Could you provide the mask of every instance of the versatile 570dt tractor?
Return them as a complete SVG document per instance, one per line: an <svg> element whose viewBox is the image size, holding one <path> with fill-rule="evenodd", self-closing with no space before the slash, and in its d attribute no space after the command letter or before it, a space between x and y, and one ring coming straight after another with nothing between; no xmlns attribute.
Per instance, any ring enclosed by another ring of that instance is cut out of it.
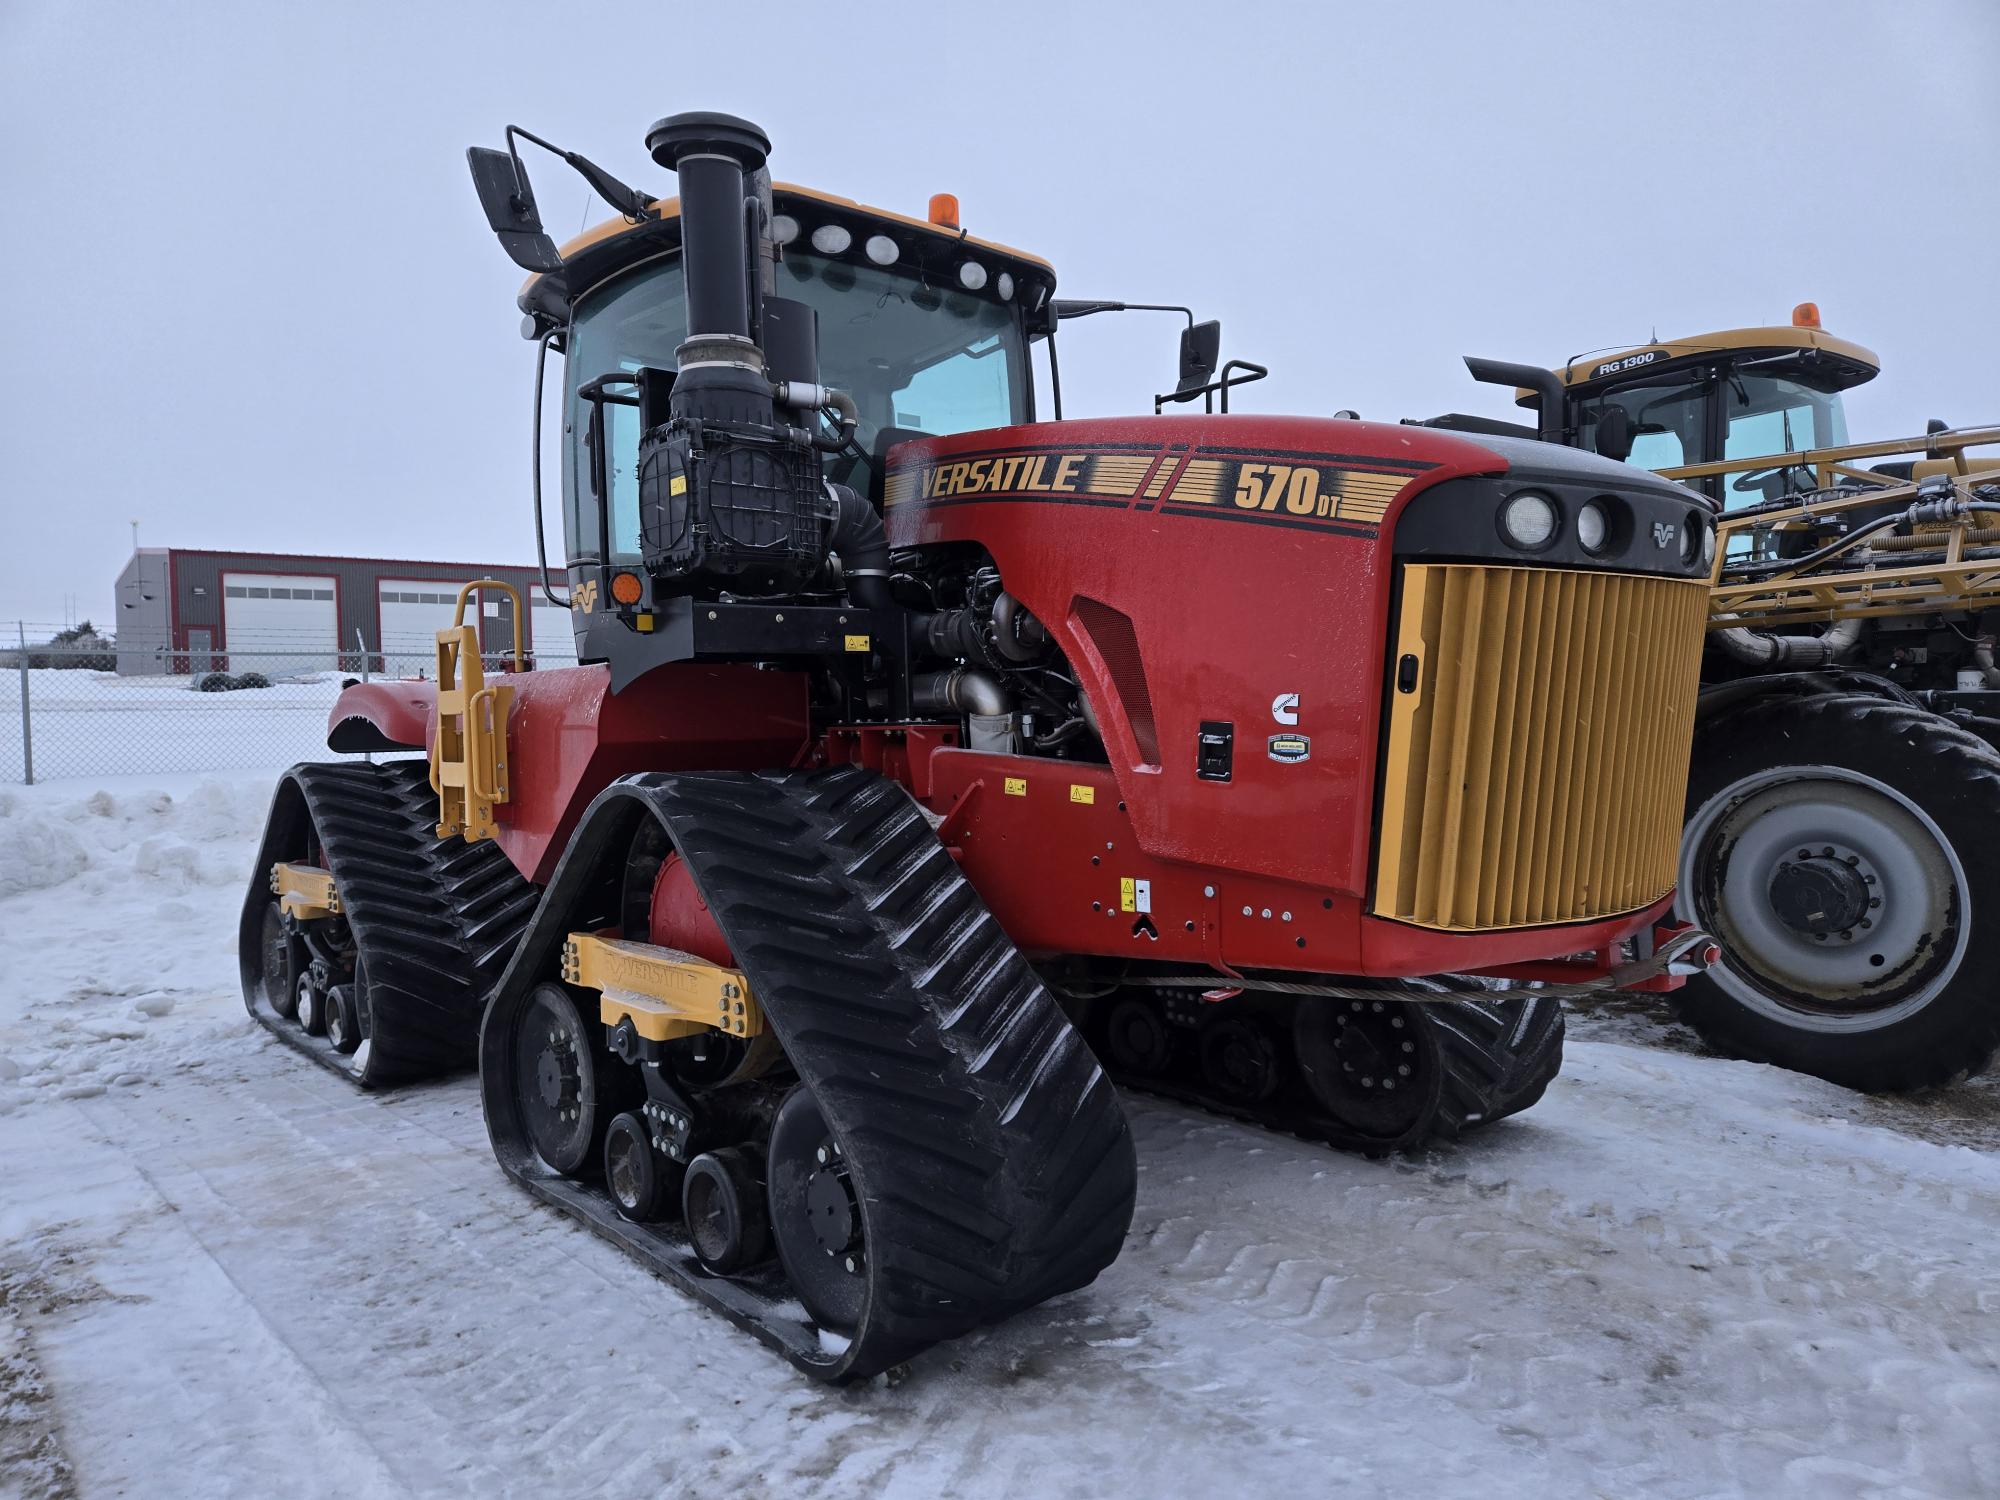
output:
<svg viewBox="0 0 2000 1500"><path fill-rule="evenodd" d="M1823 330L1815 305L1800 304L1790 326L1732 330L1644 346L1550 370L1472 361L1475 375L1511 385L1540 412L1539 435L1647 467L1708 493L1723 505L1679 886L1683 914L1718 937L1724 958L1675 997L1680 1012L1717 1047L1866 1089L1918 1089L1984 1071L2000 1044L2000 696L1993 649L2000 611L2000 458L1967 451L2000 442L2000 427L1953 429L1935 420L1923 437L1850 444L1841 392L1876 376L1876 356ZM1444 424L1489 432L1498 424L1450 417Z"/></svg>
<svg viewBox="0 0 2000 1500"><path fill-rule="evenodd" d="M762 132L726 115L666 119L647 140L680 196L656 202L571 156L622 217L556 252L511 152L471 153L489 219L524 267L529 337L564 356L563 533L581 666L489 674L468 626L441 635L436 681L354 686L335 709L330 746L412 757L295 768L281 784L242 925L246 997L260 1020L364 1084L417 1077L477 1054L491 1141L508 1172L825 1378L855 1377L1091 1279L1117 1254L1134 1206L1133 1143L1100 1054L1117 1074L1286 1128L1377 1151L1464 1129L1531 1104L1558 1065L1561 985L1673 985L1702 959L1705 937L1667 922L1705 601L1707 509L1676 485L1564 448L1340 421L1231 415L1212 324L1189 330L1177 399L1218 413L1039 422L1028 354L1065 312L1045 262L965 235L945 199L921 222L767 180ZM1548 980L1540 999L1496 995L1463 973ZM1613 517L1611 534L1587 547L1573 526L1586 503ZM1652 545L1661 528L1698 539L1691 553Z"/></svg>

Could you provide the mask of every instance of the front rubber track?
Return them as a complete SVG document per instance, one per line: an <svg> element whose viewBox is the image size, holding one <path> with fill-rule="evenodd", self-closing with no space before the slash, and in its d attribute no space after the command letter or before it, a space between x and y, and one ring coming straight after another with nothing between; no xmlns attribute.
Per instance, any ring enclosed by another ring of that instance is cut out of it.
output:
<svg viewBox="0 0 2000 1500"><path fill-rule="evenodd" d="M287 1045L367 1089L437 1078L473 1066L483 1004L524 932L539 895L493 843L436 837L438 802L423 759L295 765L280 778L251 876L238 934L245 1004L251 1015ZM258 999L259 937L273 863L306 860L316 848L330 871L357 948L361 1050L347 1056Z"/></svg>
<svg viewBox="0 0 2000 1500"><path fill-rule="evenodd" d="M848 767L816 772L641 774L613 783L587 809L535 921L489 1006L481 1037L482 1095L495 1156L515 1179L632 1252L649 1267L784 1352L803 1371L831 1381L868 1377L954 1336L1090 1282L1119 1252L1133 1212L1137 1160L1112 1082L966 880L906 791L870 772ZM645 819L656 821L682 856L796 1072L812 1093L847 1160L862 1214L867 1255L864 1311L851 1339L820 1336L772 1269L742 1280L715 1277L698 1267L678 1226L636 1225L618 1216L604 1191L554 1175L529 1148L513 1103L511 1032L534 985L555 975L564 933L615 919L624 856Z"/></svg>
<svg viewBox="0 0 2000 1500"><path fill-rule="evenodd" d="M1397 1001L1416 1024L1411 1035L1423 1049L1426 1096L1421 1113L1393 1137L1369 1133L1329 1112L1299 1089L1286 1088L1266 1106L1246 1107L1218 1097L1193 1078L1114 1073L1118 1084L1372 1158L1419 1150L1435 1142L1455 1140L1470 1132L1534 1106L1560 1071L1565 1030L1561 1003L1548 997L1514 997L1498 991L1491 1000ZM1345 1003L1307 1000L1294 1003Z"/></svg>

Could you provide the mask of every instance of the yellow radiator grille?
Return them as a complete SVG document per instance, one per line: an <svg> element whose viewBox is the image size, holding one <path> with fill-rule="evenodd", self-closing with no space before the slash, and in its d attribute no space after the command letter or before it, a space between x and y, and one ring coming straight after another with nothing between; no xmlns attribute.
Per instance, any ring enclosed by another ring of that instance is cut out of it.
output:
<svg viewBox="0 0 2000 1500"><path fill-rule="evenodd" d="M1405 566L1402 603L1391 661L1416 656L1416 689L1392 694L1373 911L1380 916L1444 930L1479 930L1590 920L1639 909L1667 893L1674 879L1707 599L1704 581L1510 567L1414 564Z"/></svg>

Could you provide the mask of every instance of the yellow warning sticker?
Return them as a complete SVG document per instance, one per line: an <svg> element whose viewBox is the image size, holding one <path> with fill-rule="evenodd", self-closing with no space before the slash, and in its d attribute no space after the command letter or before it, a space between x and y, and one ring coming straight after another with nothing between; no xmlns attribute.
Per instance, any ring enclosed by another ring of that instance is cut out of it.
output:
<svg viewBox="0 0 2000 1500"><path fill-rule="evenodd" d="M1082 784L1072 784L1070 788L1070 799L1073 803L1084 804L1094 804L1094 787Z"/></svg>
<svg viewBox="0 0 2000 1500"><path fill-rule="evenodd" d="M1134 878L1125 877L1120 879L1120 908L1122 912L1130 913L1136 910L1136 882Z"/></svg>
<svg viewBox="0 0 2000 1500"><path fill-rule="evenodd" d="M844 639L846 652L868 652L871 648L871 637L866 634L847 634Z"/></svg>
<svg viewBox="0 0 2000 1500"><path fill-rule="evenodd" d="M670 480L669 489L670 496L678 496L684 494L687 488L687 480L685 474L674 474Z"/></svg>
<svg viewBox="0 0 2000 1500"><path fill-rule="evenodd" d="M1004 781L1004 789L1005 795L1023 797L1027 796L1027 780L1023 777L1006 777Z"/></svg>

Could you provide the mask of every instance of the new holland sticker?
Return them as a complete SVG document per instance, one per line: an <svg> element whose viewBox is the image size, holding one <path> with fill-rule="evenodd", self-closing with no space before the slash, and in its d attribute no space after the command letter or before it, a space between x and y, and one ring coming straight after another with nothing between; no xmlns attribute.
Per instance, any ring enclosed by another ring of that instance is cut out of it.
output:
<svg viewBox="0 0 2000 1500"><path fill-rule="evenodd" d="M1310 757L1310 741L1308 736L1292 733L1271 735L1267 741L1267 752L1270 759L1283 763L1303 762Z"/></svg>

